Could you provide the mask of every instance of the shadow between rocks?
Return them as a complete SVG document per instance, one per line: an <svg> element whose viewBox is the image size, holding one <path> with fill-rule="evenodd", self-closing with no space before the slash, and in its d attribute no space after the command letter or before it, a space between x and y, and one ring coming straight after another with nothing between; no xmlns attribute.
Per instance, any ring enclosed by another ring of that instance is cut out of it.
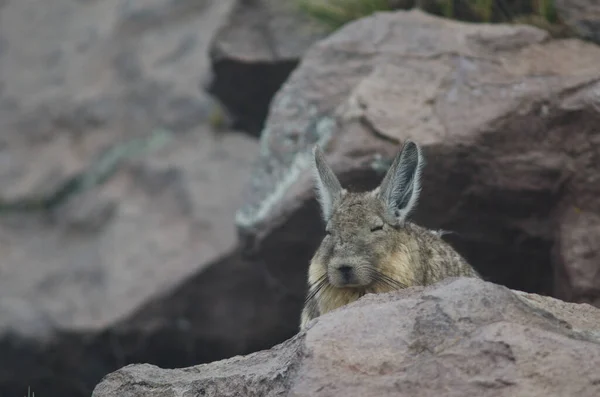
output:
<svg viewBox="0 0 600 397"><path fill-rule="evenodd" d="M27 393L27 388L43 397L88 396L103 376L131 363L149 363L165 368L186 367L265 349L294 335L297 331L302 299L289 294L268 275L262 263L245 259L240 251L236 250L179 286L166 296L158 297L118 324L100 333L59 331L45 344L8 335L0 339L0 396L19 396Z"/></svg>

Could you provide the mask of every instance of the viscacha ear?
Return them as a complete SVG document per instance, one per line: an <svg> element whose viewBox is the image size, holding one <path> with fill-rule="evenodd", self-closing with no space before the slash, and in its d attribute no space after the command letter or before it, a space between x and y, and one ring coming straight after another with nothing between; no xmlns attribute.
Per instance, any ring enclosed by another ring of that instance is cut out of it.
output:
<svg viewBox="0 0 600 397"><path fill-rule="evenodd" d="M324 154L318 146L314 146L313 151L314 160L313 167L317 197L321 207L322 217L326 223L330 218L334 207L343 194L343 190L339 181L327 163Z"/></svg>
<svg viewBox="0 0 600 397"><path fill-rule="evenodd" d="M384 202L391 214L400 222L404 222L409 214L415 207L419 198L421 187L421 176L422 170L425 164L421 150L416 143L406 140L402 149L396 157L381 183L377 192L378 197Z"/></svg>

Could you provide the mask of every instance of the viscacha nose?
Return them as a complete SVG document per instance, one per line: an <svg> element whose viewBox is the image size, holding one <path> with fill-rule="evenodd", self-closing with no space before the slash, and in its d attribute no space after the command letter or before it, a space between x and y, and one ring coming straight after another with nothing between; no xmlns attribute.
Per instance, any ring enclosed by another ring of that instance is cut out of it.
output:
<svg viewBox="0 0 600 397"><path fill-rule="evenodd" d="M352 278L352 271L353 271L352 267L351 267L347 265L341 265L343 266L339 266L338 269L337 269L344 281L347 282Z"/></svg>

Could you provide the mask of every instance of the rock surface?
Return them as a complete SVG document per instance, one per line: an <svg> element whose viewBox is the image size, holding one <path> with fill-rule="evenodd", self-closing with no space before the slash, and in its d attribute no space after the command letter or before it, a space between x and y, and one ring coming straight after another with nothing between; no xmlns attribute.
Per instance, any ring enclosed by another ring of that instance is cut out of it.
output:
<svg viewBox="0 0 600 397"><path fill-rule="evenodd" d="M199 23L215 31L218 19L227 9L225 2L190 1L118 2L83 2L59 1L53 9L31 2L9 2L1 9L0 32L4 46L0 65L2 135L0 194L5 209L0 230L1 273L0 296L22 299L52 315L61 326L89 328L107 325L132 310L148 297L180 280L234 248L235 236L230 213L241 203L236 193L257 150L256 143L240 134L229 134L217 140L203 124L203 113L209 112L209 99L192 85L203 77L202 72L188 73L193 69L207 69L208 38L195 29ZM137 149L141 156L126 162L109 181L57 202L51 199L78 178L110 165L112 159ZM22 27L32 25L37 40L27 40ZM154 151L139 150L155 141ZM168 131L153 135L158 127Z"/></svg>
<svg viewBox="0 0 600 397"><path fill-rule="evenodd" d="M600 43L600 0L555 0L555 5L559 18L579 36L585 39Z"/></svg>
<svg viewBox="0 0 600 397"><path fill-rule="evenodd" d="M227 0L52 1L0 1L0 314L0 395L15 396L26 394L28 385L37 396L87 396L103 375L139 357L150 362L161 362L161 346L174 350L193 343L194 347L179 362L217 359L265 346L264 338L283 339L273 322L280 316L269 305L278 299L258 268L235 255L236 233L233 214L241 202L240 191L259 147L255 140L238 132L213 133L207 123L215 104L197 86L210 76L208 50L210 40L233 3ZM182 295L195 286L203 286L202 302L184 301L168 296L174 288ZM207 272L206 267L215 262L231 272L228 279L220 272ZM244 326L251 331L233 336L223 330ZM188 326L196 330L192 335L180 332ZM168 306L158 310L156 301ZM253 316L234 311L238 307ZM259 325L271 326L271 334ZM236 297L247 303L239 306Z"/></svg>
<svg viewBox="0 0 600 397"><path fill-rule="evenodd" d="M244 130L256 136L261 133L271 99L298 63L309 46L326 35L327 31L321 26L310 20L296 5L296 1L284 0L238 0L235 5L217 33L211 45L211 56L213 75L207 90L216 96L231 112L234 119L232 127Z"/></svg>
<svg viewBox="0 0 600 397"><path fill-rule="evenodd" d="M548 297L517 292L478 279L449 279L428 288L413 288L389 294L369 295L352 304L314 320L308 330L269 350L199 366L167 371L148 364L128 366L107 376L94 390L93 397L232 396L414 396L561 396L593 397L600 394L600 310L586 304L564 303Z"/></svg>
<svg viewBox="0 0 600 397"><path fill-rule="evenodd" d="M480 25L449 21L414 10L408 12L380 13L349 24L312 47L274 98L261 141L260 158L246 187L244 204L235 217L249 247L266 259L273 274L301 297L304 293L307 263L322 235L313 231L323 229L315 203L310 168L311 149L315 143L321 145L342 182L354 189L375 187L403 141L409 138L422 144L427 162L420 203L412 220L426 226L453 232L446 237L489 280L516 289L600 304L598 221L592 214L600 213L600 160L600 68L600 47L574 39L552 40L546 32L530 26Z"/></svg>
<svg viewBox="0 0 600 397"><path fill-rule="evenodd" d="M106 183L69 199L50 213L5 214L0 222L0 249L2 253L0 285L0 300L3 306L29 306L52 319L55 326L64 329L101 329L126 316L152 297L170 289L233 249L236 243L233 213L239 203L239 185L243 182L257 145L240 134L231 134L215 142L208 131L199 131L193 135L178 137L147 157L124 166Z"/></svg>

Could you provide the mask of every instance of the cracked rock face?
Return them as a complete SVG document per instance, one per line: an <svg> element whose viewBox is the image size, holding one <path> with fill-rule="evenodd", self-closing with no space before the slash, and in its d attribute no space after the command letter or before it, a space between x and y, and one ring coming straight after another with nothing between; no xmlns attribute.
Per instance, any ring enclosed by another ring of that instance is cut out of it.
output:
<svg viewBox="0 0 600 397"><path fill-rule="evenodd" d="M325 396L455 396L468 397L491 396L572 396L592 397L600 394L600 310L589 305L568 303L537 295L518 292L481 280L461 278L447 280L426 288L417 287L394 293L366 296L357 301L314 320L306 331L269 350L199 366L169 370L146 364L127 366L105 377L93 392L93 397L223 396L227 395L316 397Z"/></svg>
<svg viewBox="0 0 600 397"><path fill-rule="evenodd" d="M600 191L600 68L600 47L576 39L552 40L546 32L530 26L478 25L446 20L417 11L382 13L353 22L313 46L274 98L261 140L260 156L245 190L245 200L235 219L249 247L266 259L273 274L300 296L304 295L306 268L323 231L314 197L310 166L312 145L319 144L344 185L358 190L376 187L405 138L421 143L427 163L423 176L423 190L413 221L432 228L453 232L445 236L487 279L512 288L600 305L599 235Z"/></svg>

